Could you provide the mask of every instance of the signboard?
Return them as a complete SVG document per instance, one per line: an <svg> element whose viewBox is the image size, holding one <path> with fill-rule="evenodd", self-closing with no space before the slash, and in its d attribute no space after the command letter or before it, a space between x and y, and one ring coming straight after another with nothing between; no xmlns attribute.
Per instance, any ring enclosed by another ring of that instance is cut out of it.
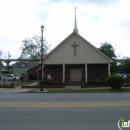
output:
<svg viewBox="0 0 130 130"><path fill-rule="evenodd" d="M47 77L47 79L51 79L51 74L48 74Z"/></svg>

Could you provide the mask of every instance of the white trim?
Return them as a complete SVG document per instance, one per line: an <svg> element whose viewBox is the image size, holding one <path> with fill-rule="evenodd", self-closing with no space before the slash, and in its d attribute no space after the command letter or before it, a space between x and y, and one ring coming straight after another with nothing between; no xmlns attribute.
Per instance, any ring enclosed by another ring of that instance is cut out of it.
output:
<svg viewBox="0 0 130 130"><path fill-rule="evenodd" d="M87 68L87 64L85 64L85 82L86 84L88 80L86 79L88 79Z"/></svg>
<svg viewBox="0 0 130 130"><path fill-rule="evenodd" d="M65 83L65 64L63 64L63 83Z"/></svg>
<svg viewBox="0 0 130 130"><path fill-rule="evenodd" d="M110 63L108 63L108 76L110 76Z"/></svg>
<svg viewBox="0 0 130 130"><path fill-rule="evenodd" d="M36 70L37 71L38 71L42 68L41 67Z"/></svg>

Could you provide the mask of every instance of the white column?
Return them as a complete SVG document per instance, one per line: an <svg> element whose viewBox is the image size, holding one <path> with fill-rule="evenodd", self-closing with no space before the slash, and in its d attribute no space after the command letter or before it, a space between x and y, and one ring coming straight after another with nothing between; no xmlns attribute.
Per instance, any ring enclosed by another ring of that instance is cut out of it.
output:
<svg viewBox="0 0 130 130"><path fill-rule="evenodd" d="M88 80L86 79L88 79L87 75L88 77L87 72L87 64L85 64L85 82L86 84Z"/></svg>
<svg viewBox="0 0 130 130"><path fill-rule="evenodd" d="M65 83L65 64L63 64L63 83Z"/></svg>
<svg viewBox="0 0 130 130"><path fill-rule="evenodd" d="M110 76L110 63L108 63L108 76Z"/></svg>

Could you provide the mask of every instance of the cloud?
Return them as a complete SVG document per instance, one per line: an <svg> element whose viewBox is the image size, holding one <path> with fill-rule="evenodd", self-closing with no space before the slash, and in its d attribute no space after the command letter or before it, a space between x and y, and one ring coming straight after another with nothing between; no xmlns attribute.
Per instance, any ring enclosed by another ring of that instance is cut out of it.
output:
<svg viewBox="0 0 130 130"><path fill-rule="evenodd" d="M14 53L15 58L17 56L20 52L19 53L19 49L21 45L21 41L26 37L30 37L34 35L35 35L35 31L38 30L40 24L39 24L40 22L36 14L37 10L38 2L39 0L35 1L37 0L32 1L32 0L11 0L5 0L1 2L0 7L1 24L0 25L0 33L1 39L0 37L0 42L2 45L1 49L3 53L5 56L9 49L12 53ZM17 52L17 55L16 54Z"/></svg>
<svg viewBox="0 0 130 130"><path fill-rule="evenodd" d="M19 49L22 44L21 41L27 37L31 37L35 35L41 35L40 26L43 24L45 27L44 32L44 36L47 40L49 44L52 44L52 49L63 40L73 31L74 25L74 6L78 7L77 8L77 25L79 30L79 34L92 43L94 46L99 47L100 43L107 42L111 43L115 49L116 53L117 54L121 53L122 56L126 56L130 55L129 49L127 49L130 42L130 35L129 37L130 31L130 19L129 10L130 4L129 0L74 0L76 1L70 0L14 0L5 0L1 2L0 7L1 24L0 25L0 41L1 45L0 50L4 51L3 55L7 55L8 50L16 59L19 54L20 56L20 51ZM121 51L123 47L125 51Z"/></svg>
<svg viewBox="0 0 130 130"><path fill-rule="evenodd" d="M103 6L102 7L104 6L105 8L114 4L117 4L115 3L122 1L120 0L113 0L115 1L111 0L74 0L76 1L70 0L49 0L49 1L54 3L67 2L73 4L73 6L80 5L84 6L92 4L92 5L101 6L99 7Z"/></svg>

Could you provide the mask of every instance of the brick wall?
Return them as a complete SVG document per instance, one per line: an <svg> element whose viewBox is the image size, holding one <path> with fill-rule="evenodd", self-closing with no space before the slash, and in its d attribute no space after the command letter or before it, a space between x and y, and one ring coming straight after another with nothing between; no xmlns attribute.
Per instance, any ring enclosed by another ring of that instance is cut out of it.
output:
<svg viewBox="0 0 130 130"><path fill-rule="evenodd" d="M127 80L127 86L130 86L130 76L128 76L126 82Z"/></svg>
<svg viewBox="0 0 130 130"><path fill-rule="evenodd" d="M30 69L27 71L29 76L29 79L32 79L37 80L37 69L41 66L38 66L34 67ZM40 76L39 75L39 77L40 77Z"/></svg>
<svg viewBox="0 0 130 130"><path fill-rule="evenodd" d="M100 79L101 80L105 80L108 76L108 65L106 64L88 64L88 65L87 69L88 67L87 73L88 71L88 80L96 80ZM61 82L63 81L62 77L63 79L63 65L46 65L45 68L45 80L49 80L48 77L48 75L51 75L51 79L55 81L59 81ZM70 82L70 69L81 69L82 73L82 81L80 82L85 82L85 65L83 64L79 65L65 65L65 78L66 76L65 81L66 83Z"/></svg>
<svg viewBox="0 0 130 130"><path fill-rule="evenodd" d="M88 70L88 80L96 80L100 79L101 80L105 80L108 76L108 65L106 64L88 64L88 68L87 66Z"/></svg>
<svg viewBox="0 0 130 130"><path fill-rule="evenodd" d="M49 80L48 77L48 75L51 75L51 79L55 81L61 81L62 83L63 79L62 81L63 73L63 66L61 65L46 65L45 68L45 80Z"/></svg>

